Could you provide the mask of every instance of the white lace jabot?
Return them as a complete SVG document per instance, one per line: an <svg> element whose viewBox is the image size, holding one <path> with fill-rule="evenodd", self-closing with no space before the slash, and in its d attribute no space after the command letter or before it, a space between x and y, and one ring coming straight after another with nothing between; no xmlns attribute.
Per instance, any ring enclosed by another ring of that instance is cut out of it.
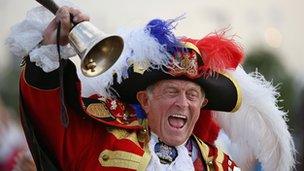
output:
<svg viewBox="0 0 304 171"><path fill-rule="evenodd" d="M156 134L152 133L151 134L151 138L149 142L149 149L151 153L151 159L146 170L149 171L186 171L184 170L190 171L194 171L193 161L191 157L190 157L188 153L188 149L185 147L185 143L184 143L181 145L176 147L178 154L177 158L170 164L161 164L159 159L157 155L155 154L154 149L155 144L158 142L158 138Z"/></svg>

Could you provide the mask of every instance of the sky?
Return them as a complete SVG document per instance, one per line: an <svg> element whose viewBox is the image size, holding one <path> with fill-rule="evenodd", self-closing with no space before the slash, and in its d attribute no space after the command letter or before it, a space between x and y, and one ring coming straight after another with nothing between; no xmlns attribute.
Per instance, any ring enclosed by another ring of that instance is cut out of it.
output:
<svg viewBox="0 0 304 171"><path fill-rule="evenodd" d="M229 28L229 35L237 35L237 40L242 46L246 54L258 47L269 49L277 53L287 70L299 80L303 80L304 76L304 47L302 42L304 39L304 23L302 18L304 2L303 0L254 0L212 0L214 1L200 0L183 1L181 0L155 0L151 1L143 0L113 0L109 1L99 0L70 0L91 16L91 22L106 33L115 33L118 28L125 27L133 27L145 25L149 20L156 18L171 19L185 14L185 19L181 20L176 28L175 33L180 36L185 36L193 38L201 38L212 32ZM8 64L15 61L10 56L4 42L10 30L10 27L24 19L26 11L38 5L37 1L29 0L0 0L0 21L1 25L0 30L0 55L2 59L0 61L0 73L4 74Z"/></svg>

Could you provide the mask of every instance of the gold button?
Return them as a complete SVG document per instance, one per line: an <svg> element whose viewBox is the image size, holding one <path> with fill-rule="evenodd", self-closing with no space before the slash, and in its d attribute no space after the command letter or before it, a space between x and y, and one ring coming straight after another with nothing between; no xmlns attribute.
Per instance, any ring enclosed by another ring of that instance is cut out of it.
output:
<svg viewBox="0 0 304 171"><path fill-rule="evenodd" d="M109 155L105 154L102 156L102 158L105 162L106 161L110 158Z"/></svg>

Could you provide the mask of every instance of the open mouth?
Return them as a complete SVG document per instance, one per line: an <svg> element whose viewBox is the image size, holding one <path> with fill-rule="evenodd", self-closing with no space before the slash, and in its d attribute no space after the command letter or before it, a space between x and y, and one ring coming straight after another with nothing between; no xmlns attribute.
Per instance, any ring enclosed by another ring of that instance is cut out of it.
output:
<svg viewBox="0 0 304 171"><path fill-rule="evenodd" d="M174 114L170 116L169 115L168 121L170 126L174 128L180 129L183 128L187 121L187 116L179 114Z"/></svg>

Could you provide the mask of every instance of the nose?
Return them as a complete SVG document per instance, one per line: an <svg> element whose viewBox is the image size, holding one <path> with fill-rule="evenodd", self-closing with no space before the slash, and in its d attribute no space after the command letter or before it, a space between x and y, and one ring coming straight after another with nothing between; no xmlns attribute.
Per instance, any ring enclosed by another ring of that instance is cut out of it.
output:
<svg viewBox="0 0 304 171"><path fill-rule="evenodd" d="M182 109L188 107L189 103L188 105L188 100L185 94L183 93L180 94L180 95L176 97L175 105L181 108Z"/></svg>

